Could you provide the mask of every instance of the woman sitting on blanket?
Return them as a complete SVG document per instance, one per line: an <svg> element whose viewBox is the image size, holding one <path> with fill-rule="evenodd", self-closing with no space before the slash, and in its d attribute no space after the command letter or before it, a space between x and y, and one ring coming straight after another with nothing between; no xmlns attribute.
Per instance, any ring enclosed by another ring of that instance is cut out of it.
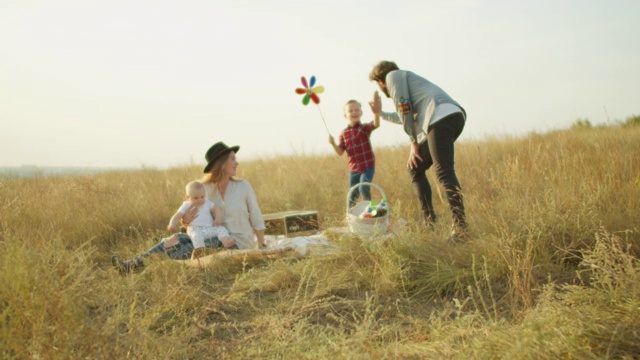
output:
<svg viewBox="0 0 640 360"><path fill-rule="evenodd" d="M207 164L204 170L205 175L202 181L206 189L206 197L220 207L223 218L222 224L237 242L228 248L249 249L257 248L255 238L257 238L259 247L265 247L265 239L264 235L265 225L254 191L250 184L245 180L235 178L238 164L236 156L240 146L229 147L222 142L218 142L209 148L205 155ZM177 233L161 241L142 254L128 261L124 261L117 255L113 255L112 264L121 272L125 273L145 267L142 259L156 253L163 253L173 259L180 260L189 259L193 252L194 248L190 238L186 233ZM197 208L193 207L183 215L181 222L187 226L196 216ZM205 240L205 247L212 248L224 248L218 237Z"/></svg>

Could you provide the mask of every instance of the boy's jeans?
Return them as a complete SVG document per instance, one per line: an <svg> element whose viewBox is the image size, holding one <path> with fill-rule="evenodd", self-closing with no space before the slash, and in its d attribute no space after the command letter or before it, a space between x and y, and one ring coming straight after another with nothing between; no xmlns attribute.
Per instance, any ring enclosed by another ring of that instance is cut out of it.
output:
<svg viewBox="0 0 640 360"><path fill-rule="evenodd" d="M360 183L365 182L372 182L375 172L375 166L371 166L371 167L362 172L349 171L349 180L350 188ZM350 207L354 206L357 199L361 191L363 200L371 200L370 186L362 186L352 190L349 200Z"/></svg>

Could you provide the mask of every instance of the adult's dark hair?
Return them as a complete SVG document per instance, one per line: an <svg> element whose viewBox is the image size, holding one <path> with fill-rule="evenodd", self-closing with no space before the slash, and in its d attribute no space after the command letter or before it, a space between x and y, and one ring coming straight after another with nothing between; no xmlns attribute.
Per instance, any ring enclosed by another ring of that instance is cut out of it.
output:
<svg viewBox="0 0 640 360"><path fill-rule="evenodd" d="M377 80L385 81L386 75L390 72L395 70L399 70L399 68L394 62L388 61L382 61L375 65L373 69L369 75L369 80L372 81L379 81Z"/></svg>

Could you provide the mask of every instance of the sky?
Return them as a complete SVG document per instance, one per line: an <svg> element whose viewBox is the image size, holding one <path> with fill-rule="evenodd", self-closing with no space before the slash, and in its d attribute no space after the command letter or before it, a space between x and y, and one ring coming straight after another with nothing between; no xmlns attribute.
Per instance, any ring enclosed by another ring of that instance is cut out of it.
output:
<svg viewBox="0 0 640 360"><path fill-rule="evenodd" d="M284 0L182 1L0 0L0 166L147 167L167 168L204 163L204 152L217 141L240 146L238 160L268 159L281 155L333 154L327 135L337 138L348 122L343 116L343 105L352 98L363 103L363 123L374 119L368 104L377 86L367 78L373 66L381 60L391 60L439 85L467 110L468 119L460 142L497 136L522 136L570 127L577 119L589 119L592 124L604 124L640 113L640 32L636 24L640 16L640 0L491 0L411 1L352 0L294 1ZM401 126L384 121L371 137L373 147L410 144ZM319 104L303 105L295 91L302 77L316 76L316 84L325 86ZM383 97L383 111L394 111L393 102Z"/></svg>

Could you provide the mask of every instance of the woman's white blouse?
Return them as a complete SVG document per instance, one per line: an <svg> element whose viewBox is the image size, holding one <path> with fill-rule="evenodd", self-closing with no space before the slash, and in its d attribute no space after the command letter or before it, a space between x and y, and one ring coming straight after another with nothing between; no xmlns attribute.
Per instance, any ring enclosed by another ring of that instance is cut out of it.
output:
<svg viewBox="0 0 640 360"><path fill-rule="evenodd" d="M240 249L252 249L257 247L254 235L254 231L266 229L263 217L259 207L255 193L248 181L244 180L231 180L227 186L224 199L220 194L215 184L211 183L205 184L208 199L214 202L220 209L224 217L222 225L226 228L231 236L237 240L237 244Z"/></svg>

